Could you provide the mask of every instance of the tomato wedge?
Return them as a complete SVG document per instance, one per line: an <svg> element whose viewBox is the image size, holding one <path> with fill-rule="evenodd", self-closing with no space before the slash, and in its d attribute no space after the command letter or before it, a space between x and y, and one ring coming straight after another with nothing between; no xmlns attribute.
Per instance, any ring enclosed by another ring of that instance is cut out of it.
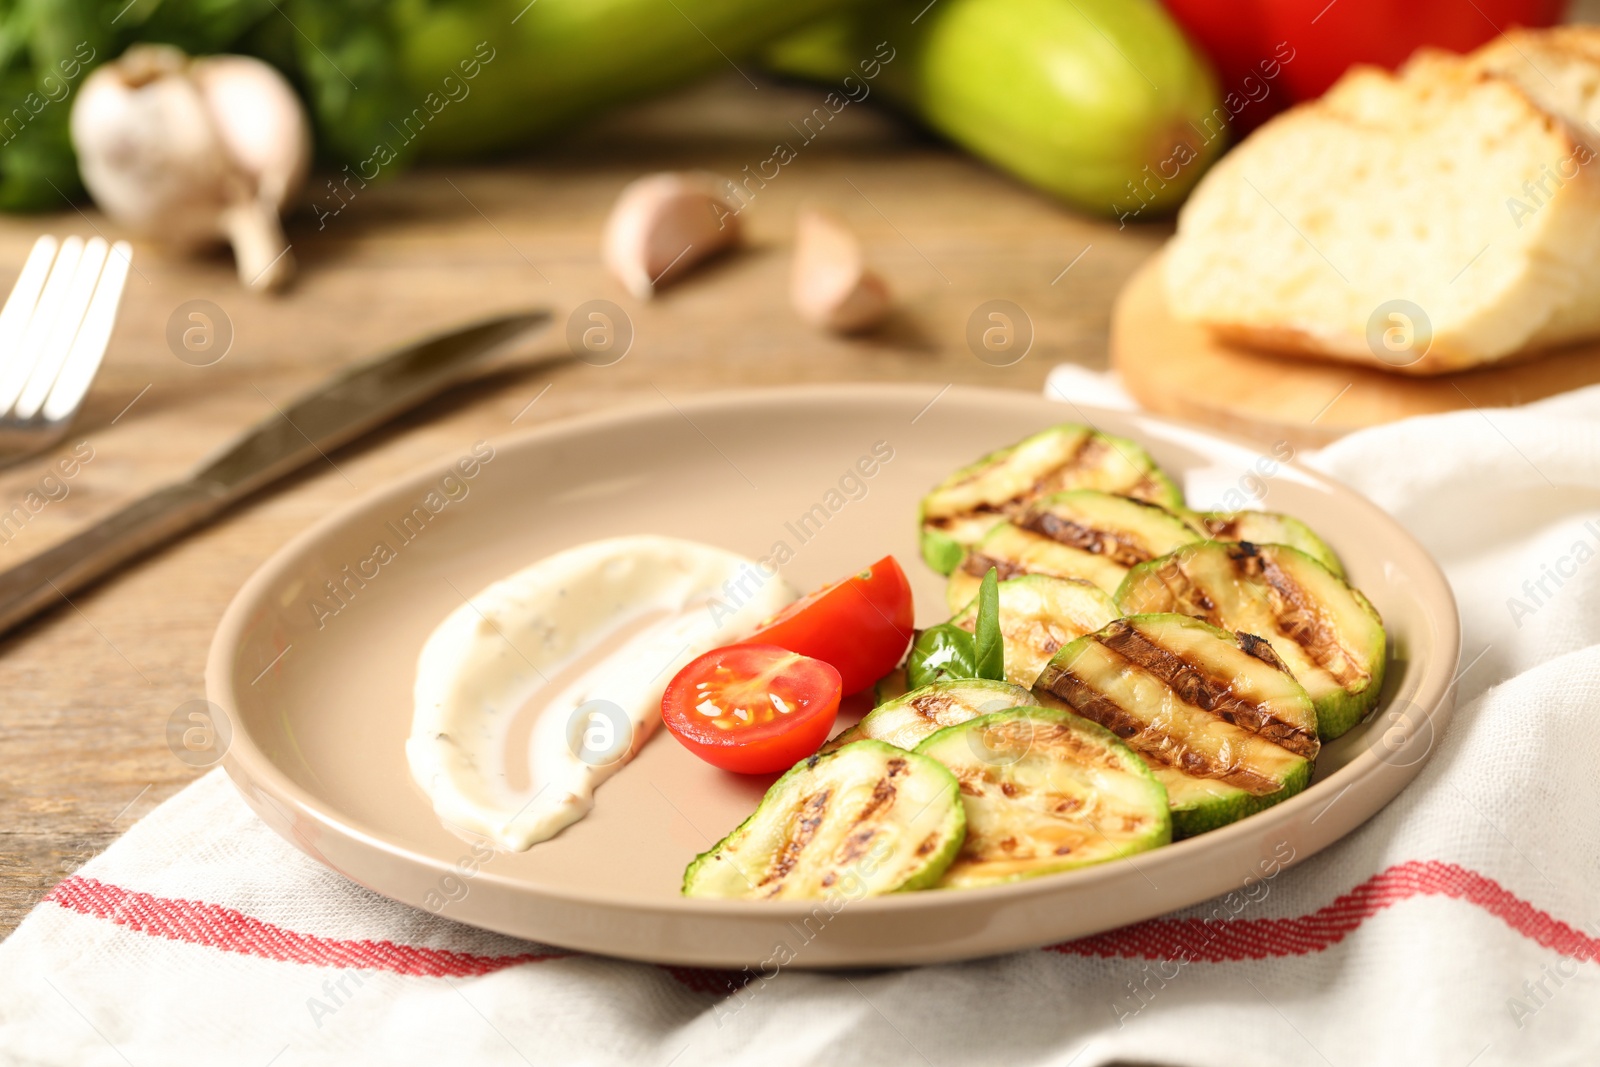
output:
<svg viewBox="0 0 1600 1067"><path fill-rule="evenodd" d="M811 592L766 622L747 640L751 643L775 645L831 664L838 670L845 695L863 690L890 672L901 660L914 634L913 596L907 577L893 556L886 556L865 570Z"/></svg>
<svg viewBox="0 0 1600 1067"><path fill-rule="evenodd" d="M832 665L771 644L742 644L715 649L690 662L668 684L662 702L662 717L667 727L684 746L711 764L732 772L756 774L785 770L817 750L827 738L836 718L842 693L839 673Z"/></svg>

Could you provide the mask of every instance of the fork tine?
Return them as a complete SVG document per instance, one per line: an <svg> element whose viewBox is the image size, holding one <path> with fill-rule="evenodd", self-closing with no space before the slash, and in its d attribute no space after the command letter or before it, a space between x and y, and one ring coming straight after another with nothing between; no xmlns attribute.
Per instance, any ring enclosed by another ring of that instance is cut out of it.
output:
<svg viewBox="0 0 1600 1067"><path fill-rule="evenodd" d="M66 298L83 246L83 240L75 235L68 237L61 242L55 261L24 332L20 345L12 352L0 354L0 413L9 412L36 364L53 328L62 304Z"/></svg>
<svg viewBox="0 0 1600 1067"><path fill-rule="evenodd" d="M13 411L15 418L29 419L39 410L67 359L75 338L79 331L106 259L107 243L102 237L95 236L85 244L66 294L50 331Z"/></svg>
<svg viewBox="0 0 1600 1067"><path fill-rule="evenodd" d="M57 240L52 235L42 235L35 242L13 288L0 312L0 362L15 351L24 333L41 291L58 246Z"/></svg>
<svg viewBox="0 0 1600 1067"><path fill-rule="evenodd" d="M96 374L108 344L131 263L131 247L127 241L118 241L111 248L85 316L65 363L43 407L44 418L52 422L67 418L78 408Z"/></svg>

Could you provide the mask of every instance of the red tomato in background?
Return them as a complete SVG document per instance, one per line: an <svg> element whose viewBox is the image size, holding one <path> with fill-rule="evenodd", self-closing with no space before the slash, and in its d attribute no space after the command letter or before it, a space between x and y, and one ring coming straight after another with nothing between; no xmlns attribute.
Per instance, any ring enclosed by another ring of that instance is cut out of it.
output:
<svg viewBox="0 0 1600 1067"><path fill-rule="evenodd" d="M1320 96L1354 63L1368 63L1395 69L1419 47L1430 46L1460 52L1471 51L1512 26L1540 27L1556 24L1564 15L1568 0L1246 0L1164 0L1166 7L1215 64L1238 131L1244 132L1281 107Z"/></svg>
<svg viewBox="0 0 1600 1067"><path fill-rule="evenodd" d="M865 570L821 588L790 605L767 622L746 640L751 643L775 645L831 664L838 670L845 695L872 685L898 665L912 639L914 614L911 588L903 571L893 556L886 556Z"/></svg>
<svg viewBox="0 0 1600 1067"><path fill-rule="evenodd" d="M716 767L740 773L758 774L785 770L817 750L827 738L836 718L842 693L839 672L829 664L773 645L743 644L716 649L690 662L670 682L663 697L662 715L665 725L685 747Z"/></svg>

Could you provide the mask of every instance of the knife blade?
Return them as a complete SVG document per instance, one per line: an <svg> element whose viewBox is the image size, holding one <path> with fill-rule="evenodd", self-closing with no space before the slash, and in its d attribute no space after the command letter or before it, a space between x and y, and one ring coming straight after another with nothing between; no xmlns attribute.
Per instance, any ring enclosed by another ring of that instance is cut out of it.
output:
<svg viewBox="0 0 1600 1067"><path fill-rule="evenodd" d="M550 323L548 311L529 310L490 318L414 343L353 366L256 424L201 464L188 477L150 493L41 554L0 574L0 633L4 633L138 555L201 526L235 502L409 410L467 376L488 358Z"/></svg>

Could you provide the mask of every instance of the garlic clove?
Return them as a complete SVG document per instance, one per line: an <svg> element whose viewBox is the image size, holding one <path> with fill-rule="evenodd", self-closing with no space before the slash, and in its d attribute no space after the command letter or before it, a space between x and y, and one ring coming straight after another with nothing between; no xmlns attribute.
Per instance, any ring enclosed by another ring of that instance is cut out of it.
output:
<svg viewBox="0 0 1600 1067"><path fill-rule="evenodd" d="M791 304L807 323L838 333L863 332L882 322L892 303L886 281L866 267L862 245L846 223L835 214L818 208L803 209L798 220L796 244L791 281Z"/></svg>
<svg viewBox="0 0 1600 1067"><path fill-rule="evenodd" d="M648 300L658 287L683 277L695 265L740 243L741 234L737 210L721 192L731 184L715 175L696 172L664 172L640 178L623 189L606 222L602 240L602 256L605 263L635 297Z"/></svg>
<svg viewBox="0 0 1600 1067"><path fill-rule="evenodd" d="M251 289L276 289L293 277L293 262L278 214L304 181L311 155L309 123L291 87L271 66L249 57L225 56L193 60L171 45L136 45L86 78L74 103L69 126L84 183L105 214L133 230L184 250L228 240L233 246L240 279Z"/></svg>

